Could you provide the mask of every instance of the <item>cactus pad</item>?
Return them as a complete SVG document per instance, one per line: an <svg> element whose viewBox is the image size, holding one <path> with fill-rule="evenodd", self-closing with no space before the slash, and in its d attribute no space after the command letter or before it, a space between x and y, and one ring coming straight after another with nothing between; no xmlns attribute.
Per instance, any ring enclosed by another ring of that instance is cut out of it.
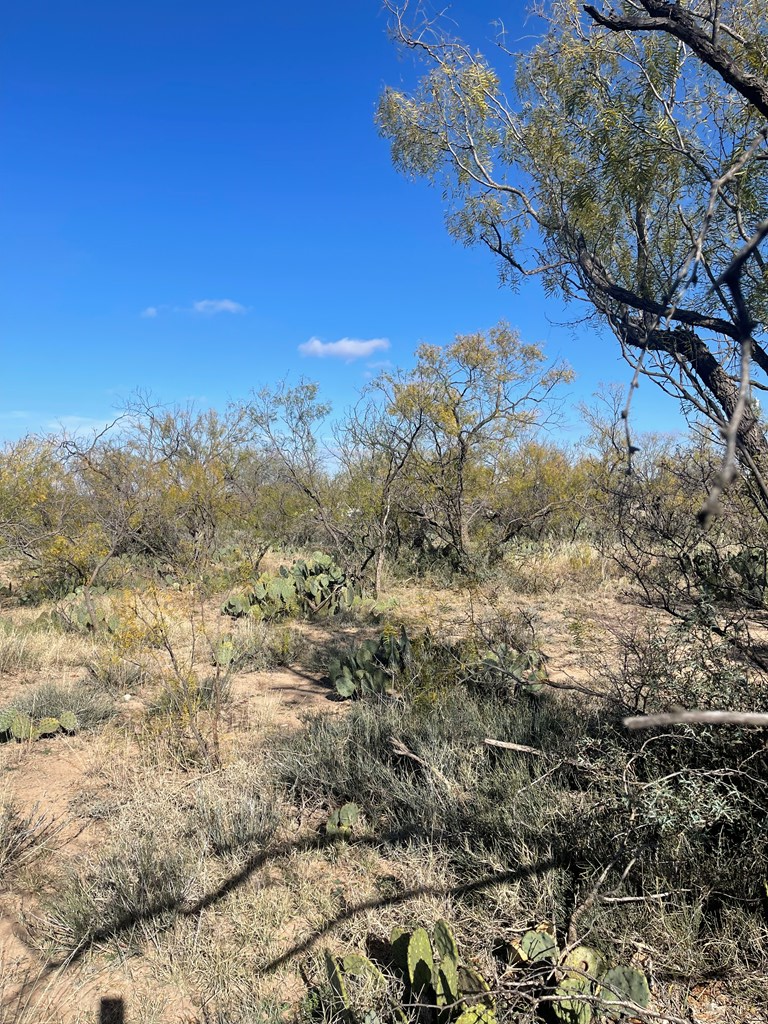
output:
<svg viewBox="0 0 768 1024"><path fill-rule="evenodd" d="M15 709L12 708L0 711L0 734L10 733L11 731L13 721L17 713Z"/></svg>
<svg viewBox="0 0 768 1024"><path fill-rule="evenodd" d="M427 931L423 928L416 928L412 934L408 946L408 975L414 991L419 992L431 986L435 968L431 944Z"/></svg>
<svg viewBox="0 0 768 1024"><path fill-rule="evenodd" d="M643 1008L647 1008L650 1000L650 991L647 979L644 973L632 967L620 966L609 969L602 980L602 998L606 1003L617 1002L629 1002L634 1003ZM618 1016L619 1010L609 1010L612 1016Z"/></svg>
<svg viewBox="0 0 768 1024"><path fill-rule="evenodd" d="M537 963L544 962L554 964L558 957L558 950L556 942L548 927L540 927L525 933L520 941L516 945L517 950L522 953L524 962Z"/></svg>
<svg viewBox="0 0 768 1024"><path fill-rule="evenodd" d="M343 957L342 961L343 969L346 974L368 979L374 982L377 987L386 987L386 980L384 976L371 960L362 955L353 953Z"/></svg>
<svg viewBox="0 0 768 1024"><path fill-rule="evenodd" d="M33 738L34 728L31 717L25 713L17 712L11 723L11 735L18 741L29 740Z"/></svg>
<svg viewBox="0 0 768 1024"><path fill-rule="evenodd" d="M340 808L336 810L330 815L326 824L326 833L330 835L337 834L345 835L350 833L359 816L359 809L358 805L352 802L348 802Z"/></svg>
<svg viewBox="0 0 768 1024"><path fill-rule="evenodd" d="M59 731L60 725L59 719L52 717L44 717L37 724L36 731L39 736L49 736L54 734Z"/></svg>
<svg viewBox="0 0 768 1024"><path fill-rule="evenodd" d="M59 719L60 725L63 730L68 733L73 733L77 732L79 725L76 715L73 711L65 711L60 714Z"/></svg>
<svg viewBox="0 0 768 1024"><path fill-rule="evenodd" d="M453 932L445 920L438 920L433 930L433 946L439 957L440 962L438 967L435 987L438 1005L451 1005L457 1002L459 997L458 956L458 950Z"/></svg>
<svg viewBox="0 0 768 1024"><path fill-rule="evenodd" d="M349 998L343 974L338 961L333 955L326 951L325 954L325 960L328 979L336 1004L345 1009L349 1008Z"/></svg>

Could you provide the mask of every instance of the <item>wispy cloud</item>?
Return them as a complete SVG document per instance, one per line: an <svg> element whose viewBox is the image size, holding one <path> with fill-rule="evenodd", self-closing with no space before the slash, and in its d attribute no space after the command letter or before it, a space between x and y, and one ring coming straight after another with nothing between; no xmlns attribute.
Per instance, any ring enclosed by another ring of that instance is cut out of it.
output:
<svg viewBox="0 0 768 1024"><path fill-rule="evenodd" d="M171 306L167 304L146 307L139 315L143 318L155 318L161 313L165 314L167 312L192 314L204 316L212 316L222 313L243 314L248 312L248 307L231 299L205 299L193 302L191 306Z"/></svg>
<svg viewBox="0 0 768 1024"><path fill-rule="evenodd" d="M247 312L247 308L243 305L230 299L205 299L193 303L192 307L192 311L197 314L208 315L214 315L220 313L224 313L241 314Z"/></svg>
<svg viewBox="0 0 768 1024"><path fill-rule="evenodd" d="M28 419L33 415L29 411L21 410L8 410L6 411L0 411L0 420L7 421L18 421Z"/></svg>
<svg viewBox="0 0 768 1024"><path fill-rule="evenodd" d="M313 336L306 342L298 346L298 350L302 355L321 358L340 358L349 361L368 357L378 350L387 350L391 344L387 338L359 339L344 338L331 342L324 342Z"/></svg>

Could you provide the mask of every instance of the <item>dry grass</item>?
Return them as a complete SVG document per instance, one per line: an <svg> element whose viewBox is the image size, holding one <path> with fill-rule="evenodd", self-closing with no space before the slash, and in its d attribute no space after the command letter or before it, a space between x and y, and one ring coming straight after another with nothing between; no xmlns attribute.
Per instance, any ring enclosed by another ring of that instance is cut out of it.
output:
<svg viewBox="0 0 768 1024"><path fill-rule="evenodd" d="M98 651L98 644L89 636L62 632L54 629L39 629L32 626L4 621L0 623L0 674L6 674L47 670L54 671L65 667L85 665Z"/></svg>
<svg viewBox="0 0 768 1024"><path fill-rule="evenodd" d="M134 597L136 643L127 631L118 639L36 630L24 609L0 630L0 671L60 674L66 666L89 665L123 710L116 727L82 737L91 767L72 788L69 811L86 836L34 865L31 873L13 873L35 929L38 948L57 958L81 948L84 958L46 981L45 1003L23 1011L17 1020L79 1024L94 1015L79 1008L73 992L126 992L128 1020L148 1024L181 1019L198 1024L275 1024L295 1019L308 990L297 968L313 983L324 984L323 949L364 952L370 938L386 938L393 927L431 926L440 917L454 924L461 953L493 977L492 941L532 922L562 914L560 876L551 872L534 881L504 880L467 897L460 888L480 872L491 875L532 859L534 846L570 842L568 808L578 794L573 781L555 800L549 775L535 763L499 755L498 772L487 772L480 734L558 747L556 731L545 722L541 736L498 732L503 714L468 727L452 709L445 712L445 729L424 730L422 714L396 721L397 733L428 766L394 765L389 745L379 750L365 730L348 733L359 706L324 705L322 690L312 706L296 680L320 670L332 645L369 629L364 623L259 623L222 618L213 598L202 604L177 593ZM486 582L468 587L397 586L398 605L387 618L447 636L464 635L482 619L508 620L521 609L536 618L536 639L559 666L593 658L606 644L602 613L618 615L610 597L614 585L600 556L585 544L512 551ZM212 652L221 640L231 641L243 664L219 723L222 766L214 771L171 756L162 736L147 729L172 649L180 664L203 680L212 672ZM637 935L651 941L663 962L695 974L697 959L689 952L698 910L671 902L655 911L653 928L642 916L617 922L610 939L628 961ZM321 829L330 809L346 798L359 800L364 814L352 840L328 845ZM494 839L504 813L517 802L513 813L531 818L514 851ZM337 712L325 738L315 728L297 736L295 718L318 707ZM745 927L735 920L721 930L734 964ZM46 754L42 743L26 761L10 766L31 774ZM386 831L408 819L412 835L387 841ZM278 777L289 746L293 778ZM441 847L437 833L444 818L451 843ZM301 664L299 673L272 671L286 662ZM450 832L460 802L467 816ZM403 798L389 817L383 801ZM96 988L77 988L87 973ZM536 799L547 801L548 827ZM121 978L105 973L118 964Z"/></svg>

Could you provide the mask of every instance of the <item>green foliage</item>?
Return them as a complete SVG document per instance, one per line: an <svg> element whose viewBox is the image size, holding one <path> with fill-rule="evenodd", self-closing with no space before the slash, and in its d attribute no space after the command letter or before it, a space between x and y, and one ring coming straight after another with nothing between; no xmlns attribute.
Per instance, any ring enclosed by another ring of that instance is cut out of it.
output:
<svg viewBox="0 0 768 1024"><path fill-rule="evenodd" d="M36 740L45 737L49 737L61 732L72 734L78 730L78 723L76 715L71 711L63 711L59 717L48 715L36 718L27 712L11 707L0 712L0 743L13 739L19 742Z"/></svg>
<svg viewBox="0 0 768 1024"><path fill-rule="evenodd" d="M221 609L222 613L235 618L243 617L249 614L252 605L250 598L250 594L247 592L242 594L232 596L223 604Z"/></svg>
<svg viewBox="0 0 768 1024"><path fill-rule="evenodd" d="M10 731L12 738L18 741L29 740L34 737L34 725L33 721L29 715L19 711L14 717L11 723Z"/></svg>
<svg viewBox="0 0 768 1024"><path fill-rule="evenodd" d="M612 864L604 889L629 900L596 904L583 921L592 943L607 954L619 933L653 946L664 971L684 962L691 975L723 967L745 978L765 956L762 917L765 830L768 817L764 779L768 770L768 756L761 734L743 730L679 728L649 737L626 731L620 723L634 691L650 710L670 705L681 687L700 684L679 656L691 657L694 638L681 637L677 653L670 643L659 652L659 667L645 662L629 667L638 677L619 699L599 704L545 691L536 696L523 692L512 698L456 683L426 702L415 684L396 700L358 699L341 715L316 717L274 754L282 778L292 787L297 802L321 801L332 808L351 798L364 808L370 831L397 849L401 843L437 850L459 877L470 880L487 876L489 864L520 865L521 877L513 882L515 903L526 918L569 921L574 898L607 865ZM728 653L715 649L696 673L702 684L720 686L725 677L717 661ZM552 963L553 939L536 935L537 952L523 947L529 959ZM485 746L488 737L528 748L519 752ZM652 675L664 671L663 697ZM671 894L662 900L645 898L662 890ZM652 699L634 687L650 686ZM637 850L629 875L621 875ZM728 892L728 903L712 895Z"/></svg>
<svg viewBox="0 0 768 1024"><path fill-rule="evenodd" d="M704 551L697 551L684 567L692 570L704 598L759 609L764 606L768 581L768 559L765 548L743 547L730 552L713 547Z"/></svg>
<svg viewBox="0 0 768 1024"><path fill-rule="evenodd" d="M532 694L541 693L548 679L548 675L545 659L542 653L535 649L517 651L502 643L486 654L477 666L470 668L467 682L481 690L515 694L521 692Z"/></svg>
<svg viewBox="0 0 768 1024"><path fill-rule="evenodd" d="M341 835L345 836L350 834L359 816L359 806L353 802L348 802L341 807L333 811L328 818L325 828L327 835Z"/></svg>
<svg viewBox="0 0 768 1024"><path fill-rule="evenodd" d="M602 979L602 1000L609 1004L616 1001L634 1003L644 1008L648 1006L650 999L650 992L647 979L642 972L632 967L618 966L608 969ZM623 1009L609 1007L605 1008L611 1017L618 1017L627 1011Z"/></svg>
<svg viewBox="0 0 768 1024"><path fill-rule="evenodd" d="M647 1008L650 998L648 982L642 971L630 966L607 967L599 951L583 945L559 951L553 926L547 922L527 932L511 944L508 951L511 964L521 976L520 983L529 982L532 994L540 1001L540 1006L548 1006L555 1020L564 1024L589 1024L595 1017L596 1008L604 1003L619 1002L633 1003L640 1009ZM619 1016L618 1007L609 1008L604 1009L613 1016ZM630 1008L621 1007L622 1015L631 1012Z"/></svg>
<svg viewBox="0 0 768 1024"><path fill-rule="evenodd" d="M361 601L357 588L343 570L326 554L316 551L310 560L298 560L289 568L282 566L277 575L263 574L246 590L229 598L222 606L222 613L234 617L251 616L269 621L300 614L312 618L329 616L358 607Z"/></svg>
<svg viewBox="0 0 768 1024"><path fill-rule="evenodd" d="M236 650L234 642L231 638L222 638L214 644L212 653L213 663L216 667L226 669L232 664L236 656Z"/></svg>
<svg viewBox="0 0 768 1024"><path fill-rule="evenodd" d="M375 1012L378 1019L405 1021L409 1019L408 1010L418 1005L422 1019L441 1024L495 1024L495 1000L485 979L473 968L460 962L456 941L447 922L438 920L431 935L424 927L416 927L411 933L397 927L392 931L388 956L394 977L391 985L377 966L365 957L353 954L339 958L325 953L326 968L334 1009L352 1024L365 1024ZM358 1006L348 982L351 977L365 980L378 995L380 1007L377 1012L367 1006Z"/></svg>
<svg viewBox="0 0 768 1024"><path fill-rule="evenodd" d="M87 599L85 588L81 585L61 600L54 611L41 615L37 620L42 624L47 623L64 629L82 633L99 631L116 632L120 626L119 618L111 613L101 600L107 593L107 588L100 586L89 588Z"/></svg>
<svg viewBox="0 0 768 1024"><path fill-rule="evenodd" d="M60 726L65 732L72 733L76 732L78 728L78 719L74 712L70 711L64 711L59 717Z"/></svg>
<svg viewBox="0 0 768 1024"><path fill-rule="evenodd" d="M626 345L640 352L648 346L647 313L665 308L671 294L678 300L664 326L654 321L654 366L648 375L681 399L686 412L709 416L716 425L722 409L731 409L737 391L727 375L738 350L738 318L729 294L710 285L731 266L738 267L743 306L754 323L765 323L768 289L759 262L742 269L736 254L764 217L768 177L759 140L765 125L766 103L756 100L752 82L765 89L764 41L768 26L763 0L724 0L716 5L627 3L589 5L568 0L535 5L544 25L540 38L509 62L507 46L500 47L508 81L471 44L457 40L453 21L434 16L427 25L405 4L392 4L394 37L422 60L419 82L410 93L387 88L377 112L381 131L391 142L393 163L408 176L423 177L443 193L448 230L465 244L487 245L505 281L517 286L529 273L541 274L545 289L569 300L581 296ZM764 424L749 405L739 426L739 444L747 450L743 465L763 467L767 452ZM699 248L706 239L708 274L696 273L700 257L689 227L702 223ZM713 323L727 340L720 348L711 341ZM701 392L692 402L688 372ZM685 347L677 331L686 331ZM755 368L761 387L763 370Z"/></svg>
<svg viewBox="0 0 768 1024"><path fill-rule="evenodd" d="M339 695L343 697L388 693L392 692L396 677L404 672L410 660L411 644L405 629L401 627L400 633L384 632L379 639L366 641L357 647L354 651L333 660L328 667L328 677Z"/></svg>
<svg viewBox="0 0 768 1024"><path fill-rule="evenodd" d="M494 643L493 648L481 651L475 641L447 641L436 639L428 628L412 639L402 626L400 631L385 630L379 638L365 641L349 652L333 659L328 665L328 677L339 695L346 698L378 694L392 694L396 688L409 690L425 702L436 699L438 694L464 684L480 693L509 696L540 693L548 678L544 655L536 649L516 650L507 644Z"/></svg>

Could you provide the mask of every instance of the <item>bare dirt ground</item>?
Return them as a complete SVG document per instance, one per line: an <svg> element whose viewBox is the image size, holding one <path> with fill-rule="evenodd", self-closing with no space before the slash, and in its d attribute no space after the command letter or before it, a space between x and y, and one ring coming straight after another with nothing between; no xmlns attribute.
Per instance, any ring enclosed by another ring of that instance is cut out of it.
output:
<svg viewBox="0 0 768 1024"><path fill-rule="evenodd" d="M38 806L51 823L50 850L42 859L14 873L10 887L0 894L0 1024L82 1024L95 1021L100 999L117 996L127 1001L126 1024L189 1024L200 1021L206 971L216 971L214 941L205 937L228 930L230 947L244 949L244 985L258 965L248 951L248 937L256 926L271 935L264 948L277 956L319 928L350 901L358 900L407 870L407 864L391 864L377 851L336 862L309 852L291 854L278 866L267 867L235 896L201 913L195 929L182 930L166 952L146 946L142 952L91 952L50 964L38 896L59 861L79 862L97 854L128 787L125 765L148 762L142 729L152 693L141 689L120 698L119 715L99 731L44 741L0 746L0 787L26 808ZM597 662L610 656L616 633L648 618L646 610L626 602L606 587L587 594L557 592L524 597L411 586L394 588L392 618L414 628L430 627L437 634L462 635L470 620L520 616L532 626L554 682L593 686ZM317 666L332 645L376 632L376 627L347 623L339 627L297 624L305 647L301 661L283 668L237 672L222 720L223 757L246 756L248 750L297 728L305 716L320 713L344 714L345 704L335 699ZM84 666L76 663L0 674L0 708L42 681L70 683L83 676ZM689 1019L704 1024L737 1020L713 986L689 996ZM204 773L163 763L136 778L168 783L169 791L188 794ZM305 988L292 970L267 983L261 991L268 999L272 984L297 999ZM190 978L174 961L175 948L187 955L191 943L200 961L199 976ZM25 610L0 612L17 622L29 616ZM307 827L298 811L295 831ZM214 603L206 614L218 613Z"/></svg>

